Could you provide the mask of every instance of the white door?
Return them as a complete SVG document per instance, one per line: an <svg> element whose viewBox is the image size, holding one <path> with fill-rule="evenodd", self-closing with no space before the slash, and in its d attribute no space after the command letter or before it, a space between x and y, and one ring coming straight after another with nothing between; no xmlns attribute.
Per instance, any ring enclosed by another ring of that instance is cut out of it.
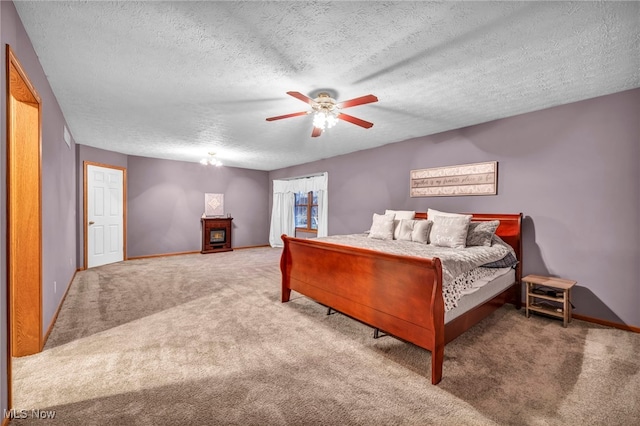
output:
<svg viewBox="0 0 640 426"><path fill-rule="evenodd" d="M123 170L92 165L86 165L87 185L87 226L85 231L87 236L87 268L93 267L124 260L124 253Z"/></svg>

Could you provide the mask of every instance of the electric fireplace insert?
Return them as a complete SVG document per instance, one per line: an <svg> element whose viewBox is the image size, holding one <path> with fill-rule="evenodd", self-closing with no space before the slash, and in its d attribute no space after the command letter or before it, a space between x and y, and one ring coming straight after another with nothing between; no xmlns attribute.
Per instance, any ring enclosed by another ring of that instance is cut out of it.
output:
<svg viewBox="0 0 640 426"><path fill-rule="evenodd" d="M222 217L201 217L202 229L202 253L209 253L225 251L232 251L231 242L232 218Z"/></svg>

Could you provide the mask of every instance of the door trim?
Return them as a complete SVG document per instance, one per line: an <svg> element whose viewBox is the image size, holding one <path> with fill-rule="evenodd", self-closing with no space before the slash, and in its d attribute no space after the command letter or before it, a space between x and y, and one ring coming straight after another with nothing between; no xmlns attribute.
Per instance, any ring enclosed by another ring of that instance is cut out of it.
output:
<svg viewBox="0 0 640 426"><path fill-rule="evenodd" d="M7 292L7 384L8 409L12 408L12 358L14 354L14 340L18 338L14 334L14 322L21 318L16 318L14 296L21 297L14 285L12 266L15 249L13 242L12 229L14 225L14 216L11 193L16 179L12 156L18 156L12 140L15 130L12 123L15 113L12 99L31 106L37 108L37 154L31 154L37 162L36 167L29 168L37 175L37 188L30 187L30 190L36 190L37 205L36 214L37 227L36 232L38 241L29 246L37 253L38 263L38 278L36 283L38 296L37 306L28 306L36 310L37 318L37 351L33 353L41 352L43 343L42 334L42 204L41 200L42 174L41 169L42 159L42 102L40 97L10 46L6 44L6 146L6 183L7 195L6 215L7 223L6 248L7 276L6 274Z"/></svg>
<svg viewBox="0 0 640 426"><path fill-rule="evenodd" d="M123 247L123 260L127 260L127 205L127 169L123 167L88 161L84 161L83 164L83 257L83 270L88 269L88 238L87 234L88 226L88 207L87 194L88 190L87 179L87 172L88 166L94 166L118 170L122 171L123 175L122 209L123 219L122 235Z"/></svg>

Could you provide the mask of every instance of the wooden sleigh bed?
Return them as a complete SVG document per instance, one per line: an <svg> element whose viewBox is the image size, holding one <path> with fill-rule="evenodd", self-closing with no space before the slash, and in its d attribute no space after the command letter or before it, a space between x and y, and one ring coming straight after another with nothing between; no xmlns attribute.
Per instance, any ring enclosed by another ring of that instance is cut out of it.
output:
<svg viewBox="0 0 640 426"><path fill-rule="evenodd" d="M519 310L521 306L522 248L521 235L521 214L473 214L473 221L501 221L495 233L514 249L519 262L515 270L515 280L508 288L489 300L473 308L445 324L445 312L442 285L442 267L440 259L397 255L366 249L330 243L312 239L299 239L283 235L284 247L281 258L282 286L281 302L288 302L293 290L335 310L394 336L430 351L432 355L432 384L438 384L442 378L444 346L489 315L505 303L513 303ZM426 213L416 213L416 219L426 219Z"/></svg>

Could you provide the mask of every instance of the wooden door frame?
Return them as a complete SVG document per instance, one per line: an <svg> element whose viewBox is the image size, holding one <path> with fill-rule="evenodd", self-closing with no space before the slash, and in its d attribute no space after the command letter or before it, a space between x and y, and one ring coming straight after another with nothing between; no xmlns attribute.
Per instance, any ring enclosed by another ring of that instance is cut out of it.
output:
<svg viewBox="0 0 640 426"><path fill-rule="evenodd" d="M123 225L122 229L123 255L123 260L127 260L127 242L126 238L127 234L127 196L127 169L123 167L88 161L84 161L83 164L83 257L83 270L88 269L88 212L87 181L87 172L88 166L94 166L111 169L120 170L123 172L123 179L122 183L123 187L122 200L122 205Z"/></svg>
<svg viewBox="0 0 640 426"><path fill-rule="evenodd" d="M12 99L37 107L38 122L37 137L37 165L34 169L37 174L37 233L38 237L37 246L37 253L39 265L37 289L39 302L37 306L28 306L36 311L38 319L37 324L37 348L38 352L42 351L43 340L42 329L42 191L42 101L19 61L8 43L6 49L6 153L7 157L6 172L7 204L6 208L7 220L7 238L6 242L7 252L7 303L7 356L8 408L12 408L12 369L13 345L15 337L13 333L14 322L18 320L14 316L15 307L12 301L17 291L14 287L12 266L12 256L15 252L12 240L12 231L13 218L11 202L11 194L14 170L12 164L14 152L12 139L14 130L12 126L14 113L12 106ZM23 91L14 96L14 92Z"/></svg>

